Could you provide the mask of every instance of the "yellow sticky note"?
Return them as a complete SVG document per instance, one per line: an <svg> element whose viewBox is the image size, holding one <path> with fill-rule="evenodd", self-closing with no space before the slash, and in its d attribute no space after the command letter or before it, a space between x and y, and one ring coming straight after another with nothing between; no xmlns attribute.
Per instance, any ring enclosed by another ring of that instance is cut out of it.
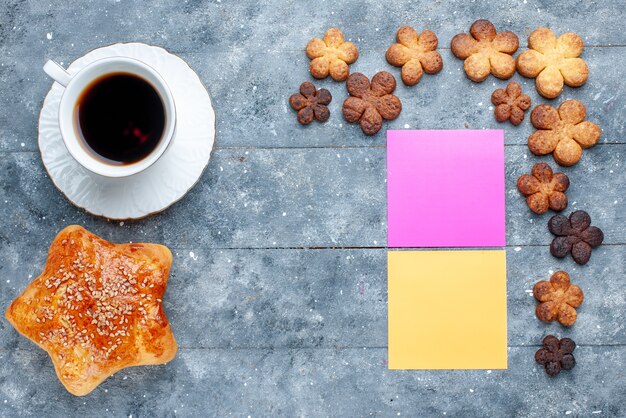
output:
<svg viewBox="0 0 626 418"><path fill-rule="evenodd" d="M388 251L388 363L390 369L507 369L506 292L506 253L502 250L468 250L460 251Z"/></svg>

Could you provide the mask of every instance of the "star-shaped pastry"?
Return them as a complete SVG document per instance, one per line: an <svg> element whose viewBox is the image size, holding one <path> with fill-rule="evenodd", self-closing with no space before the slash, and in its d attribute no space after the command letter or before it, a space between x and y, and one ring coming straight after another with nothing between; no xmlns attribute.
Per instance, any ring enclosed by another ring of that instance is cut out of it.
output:
<svg viewBox="0 0 626 418"><path fill-rule="evenodd" d="M122 369L133 366L165 363L174 358L178 347L162 307L162 299L165 292L172 259L171 252L165 246L154 244L112 244L76 225L63 229L52 242L44 270L7 309L6 317L16 330L34 342L50 355L58 377L69 392L78 396L86 395L108 377Z"/></svg>

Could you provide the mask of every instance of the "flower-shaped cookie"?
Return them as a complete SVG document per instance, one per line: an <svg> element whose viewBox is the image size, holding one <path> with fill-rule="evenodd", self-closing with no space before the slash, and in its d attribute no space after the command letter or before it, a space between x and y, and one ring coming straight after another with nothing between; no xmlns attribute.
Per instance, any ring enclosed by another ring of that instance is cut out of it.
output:
<svg viewBox="0 0 626 418"><path fill-rule="evenodd" d="M393 44L386 52L386 59L392 65L398 67L402 67L401 74L401 78L404 83L409 86L413 86L419 82L424 72L430 74L434 74L438 72L443 68L442 57L436 50L438 44L438 40L434 32L425 29L420 36L416 30L408 26L402 26L397 33L397 39L398 43Z"/></svg>
<svg viewBox="0 0 626 418"><path fill-rule="evenodd" d="M540 302L536 309L536 315L541 321L550 322L557 320L564 326L571 326L576 322L577 316L576 308L582 304L584 296L581 288L570 283L570 276L565 271L557 271L550 277L550 282L543 280L535 284L533 288L533 296Z"/></svg>
<svg viewBox="0 0 626 418"><path fill-rule="evenodd" d="M381 129L383 120L392 120L399 116L402 109L402 104L398 97L392 94L396 87L396 81L392 74L382 70L373 76L371 83L366 76L360 73L355 73L349 76L346 85L348 91L350 95L344 102L342 107L344 118L350 123L354 123L359 122L363 132L367 135L374 135Z"/></svg>
<svg viewBox="0 0 626 418"><path fill-rule="evenodd" d="M310 82L303 82L300 87L300 93L293 94L290 98L289 102L292 108L297 111L297 119L300 124L305 125L311 123L314 119L320 122L324 122L328 120L330 116L330 112L327 106L331 101L332 97L330 93L327 89L323 89L317 90L314 84Z"/></svg>
<svg viewBox="0 0 626 418"><path fill-rule="evenodd" d="M310 64L310 71L313 77L320 79L326 78L329 74L334 80L339 81L346 80L349 74L349 64L353 63L357 60L359 55L356 46L351 42L345 42L343 32L336 28L331 28L325 34L324 39L315 38L308 42L306 49L307 56L312 60Z"/></svg>
<svg viewBox="0 0 626 418"><path fill-rule="evenodd" d="M553 240L550 246L550 251L553 256L561 259L570 253L575 262L581 265L585 264L589 261L593 247L599 246L602 242L604 238L603 232L598 227L590 226L591 218L585 211L579 210L570 214L569 219L562 215L556 215L551 218L548 223L548 228L551 233L556 236Z"/></svg>
<svg viewBox="0 0 626 418"><path fill-rule="evenodd" d="M518 37L512 32L503 32L497 33L495 26L487 20L482 19L474 22L470 28L470 34L463 33L455 35L451 42L451 48L453 53L457 58L465 60L464 65L465 72L470 80L477 82L483 81L491 72L496 78L506 79L511 78L515 72L515 61L511 55L517 51L519 43Z"/></svg>
<svg viewBox="0 0 626 418"><path fill-rule="evenodd" d="M494 91L491 97L492 103L496 106L494 111L495 117L498 122L503 122L508 120L515 126L519 125L524 119L524 112L530 108L531 100L529 96L522 93L521 86L516 82L510 82L505 89L498 89Z"/></svg>
<svg viewBox="0 0 626 418"><path fill-rule="evenodd" d="M588 79L588 68L584 60L579 57L583 50L583 40L577 35L573 33L566 33L556 38L554 34L550 29L543 27L532 32L528 39L528 49L520 54L517 59L517 69L522 76L536 79L536 89L543 96L550 99L559 96L563 89L564 84L573 87L582 86Z"/></svg>
<svg viewBox="0 0 626 418"><path fill-rule="evenodd" d="M548 335L543 340L541 348L536 352L535 357L536 362L543 365L547 374L552 377L553 377L559 374L561 370L571 370L576 364L575 359L572 353L575 349L576 345L574 341L568 338L564 338L560 340L556 337L552 335Z"/></svg>
<svg viewBox="0 0 626 418"><path fill-rule="evenodd" d="M559 165L568 166L576 164L581 158L583 149L589 148L596 144L601 134L599 126L586 120L586 108L582 103L576 100L566 100L559 106L558 110L544 104L535 107L531 113L531 122L537 130L528 139L528 147L535 155L546 155L552 153L555 160Z"/></svg>
<svg viewBox="0 0 626 418"><path fill-rule="evenodd" d="M530 174L525 174L519 177L517 183L517 187L521 194L525 196L528 207L534 212L541 215L551 209L555 211L562 211L568 206L568 199L564 193L567 189L569 185L569 178L564 173L554 173L549 165L545 163L538 163L533 166Z"/></svg>

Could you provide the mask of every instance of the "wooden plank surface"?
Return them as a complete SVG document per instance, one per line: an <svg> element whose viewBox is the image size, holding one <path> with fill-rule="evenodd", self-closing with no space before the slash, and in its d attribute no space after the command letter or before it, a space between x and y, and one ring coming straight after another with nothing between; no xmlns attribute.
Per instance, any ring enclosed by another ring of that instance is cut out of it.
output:
<svg viewBox="0 0 626 418"><path fill-rule="evenodd" d="M626 263L625 138L623 118L626 108L622 68L626 65L626 36L621 29L626 2L521 1L508 3L447 1L425 2L330 1L230 1L162 0L149 4L131 0L74 2L0 0L0 260L0 311L41 271L51 239L64 227L75 222L114 242L161 242L173 249L174 264L164 304L181 349L170 365L123 370L85 398L72 397L58 383L48 357L0 318L0 416L364 416L626 416ZM346 96L344 84L326 80L315 83L332 91L331 118L326 124L299 127L286 100L309 76L303 48L312 36L321 36L327 27L339 25L362 52L352 69L370 75L380 70L400 73L385 62L384 53L402 23L437 32L445 70L410 89L400 84L397 93L405 106L399 119L385 124L385 129L429 129L504 128L506 137L507 279L509 371L387 371L386 158L384 130L371 139L343 120L340 108ZM51 80L39 69L49 57L67 64L90 49L121 41L138 41L162 46L186 59L210 91L217 116L216 150L202 179L186 197L165 212L140 221L113 222L91 216L71 205L53 186L42 167L37 147L37 118ZM555 105L568 98L580 99L603 131L599 145L585 151L580 164L563 170L571 179L568 210L586 209L607 238L585 267L549 256L547 221L552 214L532 215L515 188L516 179L540 160L554 165L550 157L534 157L525 144L533 130L527 119L520 127L495 123L489 95L507 83L491 77L479 85L468 81L448 48L452 35L467 30L475 18L488 17L498 28L516 31L524 49L527 35L538 26L548 25L558 33L573 31L582 35L587 46L583 55L590 68L589 82L579 89L566 89L560 98L550 102L536 95L533 81L515 76L534 102ZM576 324L570 329L536 320L532 285L558 269L566 269L586 295ZM571 336L578 344L576 369L550 380L533 359L544 334Z"/></svg>
<svg viewBox="0 0 626 418"><path fill-rule="evenodd" d="M275 249L267 250L212 250L173 248L175 262L164 305L181 346L196 349L231 348L280 348L385 347L387 343L387 253L386 249L316 250ZM508 334L510 346L536 346L545 334L551 332L565 333L582 346L626 344L623 311L626 282L610 278L626 276L623 250L616 246L607 246L594 255L593 263L581 268L572 261L561 262L550 257L545 246L507 249L507 267ZM537 320L534 313L536 302L531 293L533 285L540 280L548 280L551 273L562 268L571 274L572 282L580 286L585 294L584 304L578 309L579 319L574 327L567 329L555 324L545 324ZM21 279L39 273L43 262L31 267L20 253L5 248L1 259L13 260L12 267L6 267L3 277L17 277L0 297L1 306L6 306L19 294ZM32 350L32 344L12 331L0 341L0 348L16 347ZM45 257L45 251L28 256L42 261ZM206 322L189 318L207 318Z"/></svg>
<svg viewBox="0 0 626 418"><path fill-rule="evenodd" d="M526 144L534 129L530 123L530 111L526 112L525 122L518 127L498 123L494 117L490 96L495 89L505 87L507 82L490 77L482 83L474 83L467 79L463 71L463 62L455 58L449 49L441 50L445 68L437 75L424 75L418 86L408 87L399 82L396 93L403 103L403 111L396 120L385 123L385 128L373 137L364 137L358 125L346 124L341 112L342 103L347 96L345 85L328 79L314 82L319 87L328 88L334 98L330 105L331 117L327 123L301 127L288 103L289 96L297 91L300 84L309 79L307 58L303 50L262 52L244 49L233 52L198 52L181 54L206 84L218 113L216 147L308 148L313 147L365 147L385 145L385 129L450 129L481 128L506 129L506 144ZM626 87L622 81L622 72L613 69L626 67L626 55L623 48L607 47L586 48L583 56L591 69L588 83L577 89L567 88L557 100L548 101L537 94L533 79L526 79L517 74L512 78L521 84L524 92L530 96L534 105L546 103L556 107L565 99L579 99L587 108L587 118L602 127L601 143L625 143L622 119L616 116L626 105ZM52 82L40 69L46 57L70 61L81 55L53 55L41 46L41 54L10 57L0 69L0 82L20 93L0 96L0 131L5 139L0 144L0 150L11 151L37 150L37 119L44 98ZM359 60L350 68L370 76L381 70L389 71L399 79L399 70L386 62L383 49L362 51Z"/></svg>
<svg viewBox="0 0 626 418"><path fill-rule="evenodd" d="M183 349L171 363L162 367L149 366L122 371L101 385L96 396L77 398L66 393L57 380L48 358L40 351L0 351L0 376L12 376L3 384L3 396L10 401L1 407L7 416L32 414L50 416L70 415L129 416L304 416L391 416L516 416L622 416L623 406L619 401L623 395L624 370L614 366L626 356L625 346L583 347L576 349L578 364L570 373L551 381L534 363L535 347L518 347L509 349L509 370L455 371L393 371L386 368L386 348L364 349L221 349L207 350ZM598 382L592 390L589 382Z"/></svg>
<svg viewBox="0 0 626 418"><path fill-rule="evenodd" d="M0 237L34 244L44 238L48 243L65 224L78 222L92 228L98 228L112 240L162 240L165 244L176 247L199 248L382 247L386 246L386 152L384 148L243 149L217 149L202 179L186 197L161 214L139 221L127 221L121 229L118 222L109 222L91 217L73 208L51 183L42 169L38 154L32 152L0 153L0 166L7 175L0 194L0 202L6 201L4 209L5 222L0 225ZM567 192L571 204L564 213L583 208L591 215L593 224L602 228L605 234L605 244L626 244L626 200L620 187L626 180L624 168L626 144L603 144L586 151L581 162L572 168L559 168L569 176L571 185ZM534 157L525 146L506 146L507 244L512 246L535 245L549 245L553 237L547 230L547 222L553 212L539 216L530 212L516 188L516 181L521 174L529 172L535 162L548 161L556 168L550 157ZM464 202L458 202L460 211Z"/></svg>

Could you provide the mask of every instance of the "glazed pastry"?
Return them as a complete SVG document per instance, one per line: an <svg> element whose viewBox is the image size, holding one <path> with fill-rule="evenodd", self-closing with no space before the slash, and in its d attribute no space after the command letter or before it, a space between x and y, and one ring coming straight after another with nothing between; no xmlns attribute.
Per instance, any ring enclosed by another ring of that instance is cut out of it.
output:
<svg viewBox="0 0 626 418"><path fill-rule="evenodd" d="M362 130L366 135L374 135L381 129L383 120L392 120L398 117L402 109L402 105L398 97L392 94L396 87L396 82L394 76L387 72L382 71L374 75L371 84L367 77L360 73L351 74L346 83L346 86L350 96L344 101L342 109L344 117L349 123L354 123L359 122Z"/></svg>
<svg viewBox="0 0 626 418"><path fill-rule="evenodd" d="M559 106L558 110L544 104L535 107L531 113L531 122L537 130L528 139L528 146L531 152L536 155L546 155L552 153L554 159L560 166L570 166L576 164L581 158L583 149L589 148L596 144L601 134L599 126L586 120L586 108L582 103L576 100L566 100Z"/></svg>
<svg viewBox="0 0 626 418"><path fill-rule="evenodd" d="M46 265L42 274L30 283L24 291L7 309L6 316L15 329L46 351L52 359L58 378L70 393L79 396L86 395L108 377L122 369L133 366L166 363L174 358L177 348L171 329L162 307L162 302L172 260L171 252L165 246L154 244L111 244L79 226L69 226L60 232L51 244Z"/></svg>
<svg viewBox="0 0 626 418"><path fill-rule="evenodd" d="M350 72L348 66L357 60L359 55L357 47L351 42L345 42L344 35L342 31L336 28L331 28L326 33L323 40L318 38L314 38L307 44L306 51L307 56L311 59L310 66L310 71L312 76L318 79L326 78L329 74L335 81L342 81L346 80Z"/></svg>
<svg viewBox="0 0 626 418"><path fill-rule="evenodd" d="M561 94L564 84L573 87L582 86L588 79L588 67L584 60L578 57L582 54L584 46L581 37L573 33L566 33L556 38L553 32L548 28L542 27L531 33L528 39L528 49L520 54L517 59L517 70L523 76L536 79L536 89L544 97L550 99L555 98Z"/></svg>
<svg viewBox="0 0 626 418"><path fill-rule="evenodd" d="M533 288L533 296L540 302L536 309L536 315L541 321L550 322L557 320L564 326L571 326L576 322L577 316L576 308L582 304L584 296L580 287L571 284L570 278L569 274L563 271L557 271L551 277L549 282L544 280L537 282Z"/></svg>
<svg viewBox="0 0 626 418"><path fill-rule="evenodd" d="M491 100L495 107L494 114L497 121L502 122L508 120L515 126L519 125L523 120L525 115L525 111L528 110L531 104L531 100L529 96L522 93L521 86L516 82L510 82L505 89L497 89L492 93Z"/></svg>
<svg viewBox="0 0 626 418"><path fill-rule="evenodd" d="M594 226L591 226L591 219L587 212L579 210L570 214L569 219L562 215L556 215L551 218L548 223L548 229L555 237L550 246L550 251L553 256L559 258L563 258L570 253L577 264L584 265L589 261L592 252L592 248L599 246L603 242L604 236L602 230Z"/></svg>
<svg viewBox="0 0 626 418"><path fill-rule="evenodd" d="M503 32L497 33L495 26L487 20L482 19L474 22L470 28L470 34L463 33L455 35L451 42L451 50L457 58L464 60L464 67L467 77L474 82L480 82L487 78L490 73L500 79L510 79L515 74L515 61L512 56L517 50L519 43L518 37L512 32Z"/></svg>
<svg viewBox="0 0 626 418"><path fill-rule="evenodd" d="M299 93L294 94L290 97L289 102L292 108L297 111L297 119L300 124L305 125L309 124L314 120L321 122L327 121L331 115L327 105L331 102L332 98L330 92L326 89L317 90L314 84L310 82L305 82L300 85Z"/></svg>
<svg viewBox="0 0 626 418"><path fill-rule="evenodd" d="M519 177L517 183L518 190L525 196L528 207L534 212L541 215L551 209L555 211L562 211L568 206L568 200L564 192L569 188L569 178L564 173L554 173L549 165L545 163L538 163L533 166L530 174L525 174Z"/></svg>
<svg viewBox="0 0 626 418"><path fill-rule="evenodd" d="M559 374L561 370L570 370L575 367L576 363L573 353L576 347L576 345L574 341L568 338L559 339L552 335L548 335L543 339L541 348L536 352L535 357L536 362L544 366L546 372L551 378Z"/></svg>
<svg viewBox="0 0 626 418"><path fill-rule="evenodd" d="M428 74L434 74L439 72L443 67L442 58L440 54L436 51L438 40L434 32L427 30L418 35L417 31L411 27L407 26L402 26L397 33L397 43L393 44L386 52L386 58L389 64L398 67L402 67L401 74L401 78L405 85L412 86L419 82L424 72Z"/></svg>

